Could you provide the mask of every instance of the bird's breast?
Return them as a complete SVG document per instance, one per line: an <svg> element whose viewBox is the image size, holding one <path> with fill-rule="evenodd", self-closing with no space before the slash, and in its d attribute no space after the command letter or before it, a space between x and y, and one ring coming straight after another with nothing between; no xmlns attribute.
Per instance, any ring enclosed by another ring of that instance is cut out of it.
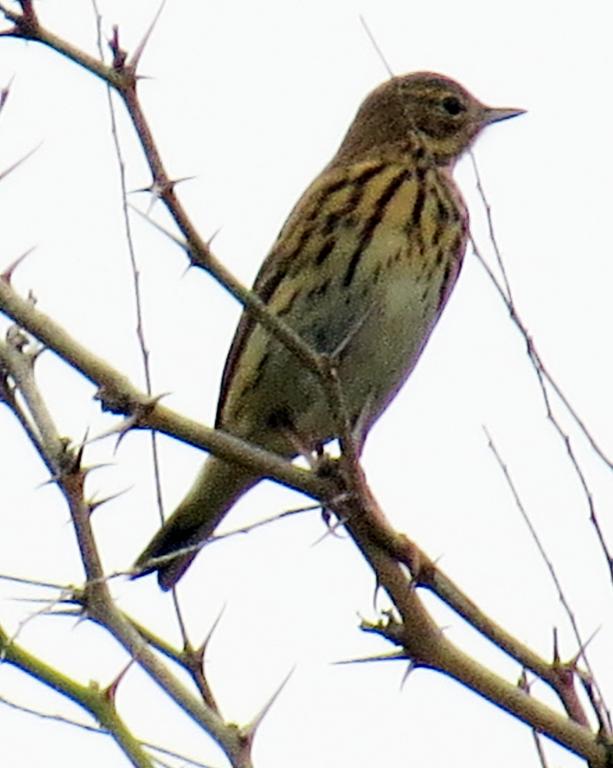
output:
<svg viewBox="0 0 613 768"><path fill-rule="evenodd" d="M460 268L466 240L467 218L462 200L451 182L436 167L370 162L316 181L289 219L274 250L281 271L268 306L317 351L336 357L347 407L353 421L367 429L390 402L415 365L453 287ZM225 411L225 427L251 437L270 433L267 425L276 424L281 413L309 445L328 438L335 433L322 385L285 347L258 324L252 330L236 368Z"/></svg>

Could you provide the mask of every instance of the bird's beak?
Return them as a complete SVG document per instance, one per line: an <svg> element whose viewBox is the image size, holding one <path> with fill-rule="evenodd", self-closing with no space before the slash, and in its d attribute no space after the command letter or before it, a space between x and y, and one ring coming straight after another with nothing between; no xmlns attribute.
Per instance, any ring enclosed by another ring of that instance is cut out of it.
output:
<svg viewBox="0 0 613 768"><path fill-rule="evenodd" d="M484 107L482 121L484 125L493 123L505 120L524 114L527 110L515 108L498 108Z"/></svg>

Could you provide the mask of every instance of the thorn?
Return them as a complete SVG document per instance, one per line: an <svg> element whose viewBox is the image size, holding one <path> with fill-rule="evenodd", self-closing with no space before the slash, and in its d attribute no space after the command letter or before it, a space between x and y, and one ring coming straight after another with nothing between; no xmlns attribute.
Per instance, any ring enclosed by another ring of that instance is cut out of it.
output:
<svg viewBox="0 0 613 768"><path fill-rule="evenodd" d="M134 662L134 659L130 659L122 671L118 674L113 682L102 691L103 694L114 707L115 704L115 700L118 687L128 670Z"/></svg>
<svg viewBox="0 0 613 768"><path fill-rule="evenodd" d="M155 189L155 184L153 183L148 186L136 188L128 191L128 194L147 193L153 194Z"/></svg>
<svg viewBox="0 0 613 768"><path fill-rule="evenodd" d="M204 661L204 657L209 644L215 632L226 609L226 604L224 603L216 618L210 628L206 636L198 649L195 650L194 654L200 661L203 667Z"/></svg>
<svg viewBox="0 0 613 768"><path fill-rule="evenodd" d="M36 247L31 247L20 256L11 263L0 275L0 279L9 284L10 285L13 274L16 269L33 251Z"/></svg>
<svg viewBox="0 0 613 768"><path fill-rule="evenodd" d="M0 580L8 581L15 584L26 585L31 587L52 589L64 593L73 594L74 587L59 583L42 581L31 579L23 578L6 574L0 573Z"/></svg>
<svg viewBox="0 0 613 768"><path fill-rule="evenodd" d="M59 474L52 474L45 480L40 483L34 487L38 490L50 485L57 483L61 477Z"/></svg>
<svg viewBox="0 0 613 768"><path fill-rule="evenodd" d="M87 444L99 441L108 437L118 434L119 438L115 447L116 451L122 439L134 426L138 425L142 415L147 413L155 407L159 401L170 393L162 393L158 395L149 397L146 402L139 402L132 404L130 409L130 403L118 401L107 395L105 393L102 386L98 391L94 398L102 403L103 410L109 411L116 414L120 414L129 409L134 411L116 426L105 431L87 441Z"/></svg>
<svg viewBox="0 0 613 768"><path fill-rule="evenodd" d="M578 662L580 658L584 655L588 647L600 632L602 627L597 627L593 632L587 639L580 647L576 653L567 664L574 670L572 671L577 671Z"/></svg>
<svg viewBox="0 0 613 768"><path fill-rule="evenodd" d="M119 425L111 428L89 439L86 444L90 444L118 434L123 434L128 431L137 423L138 419L137 415L134 414L121 421Z"/></svg>
<svg viewBox="0 0 613 768"><path fill-rule="evenodd" d="M153 80L154 78L150 76L146 75L133 74L132 76L136 82Z"/></svg>
<svg viewBox="0 0 613 768"><path fill-rule="evenodd" d="M406 670L402 678L400 686L400 690L403 689L411 673L416 669L418 665L412 660L410 660Z"/></svg>
<svg viewBox="0 0 613 768"><path fill-rule="evenodd" d="M132 418L130 418L125 421L124 424L126 428L122 431L118 433L118 436L115 445L113 449L113 454L116 455L122 442L129 432L138 422L138 418L136 415Z"/></svg>
<svg viewBox="0 0 613 768"><path fill-rule="evenodd" d="M0 172L0 181L2 180L23 163L29 159L42 145L42 141L40 143L8 167L4 171Z"/></svg>
<svg viewBox="0 0 613 768"><path fill-rule="evenodd" d="M293 666L280 685L250 724L240 729L242 737L247 741L251 743L259 726L274 704L287 684L297 667Z"/></svg>
<svg viewBox="0 0 613 768"><path fill-rule="evenodd" d="M75 446L77 459L82 473L87 476L91 472L101 469L115 466L115 462L100 462L95 464L91 464L86 466L81 464L85 448L94 442L107 436L106 433L90 439L89 436L89 428L86 430L82 441ZM113 434L113 430L111 430L109 434Z"/></svg>
<svg viewBox="0 0 613 768"><path fill-rule="evenodd" d="M191 176L179 177L175 179L162 179L154 180L151 185L144 187L131 190L130 194L133 194L146 192L152 196L147 211L147 215L149 215L158 199L163 199L174 190L177 185L187 181L193 180L197 178L194 174Z"/></svg>
<svg viewBox="0 0 613 768"><path fill-rule="evenodd" d="M553 664L557 667L560 663L560 659L558 639L558 634L557 627L553 627Z"/></svg>
<svg viewBox="0 0 613 768"><path fill-rule="evenodd" d="M361 664L373 662L388 661L397 661L399 660L406 661L407 657L405 653L401 651L393 651L386 654L380 654L364 657L358 657L351 659L337 661L331 663L336 666L340 666L354 664Z"/></svg>
<svg viewBox="0 0 613 768"><path fill-rule="evenodd" d="M12 602L38 605L42 606L46 605L50 607L54 607L59 603L65 602L70 603L69 599L65 599L60 596L60 598L31 598L14 596L9 598ZM55 615L50 611L44 611L38 615Z"/></svg>
<svg viewBox="0 0 613 768"><path fill-rule="evenodd" d="M151 196L147 210L147 215L150 215L157 201L163 198L173 192L175 183L173 180L159 180L155 179L149 188L144 190L149 192Z"/></svg>
<svg viewBox="0 0 613 768"><path fill-rule="evenodd" d="M98 500L94 498L92 500L85 502L88 504L90 511L90 516L100 507L107 503L116 499L122 496L132 490L134 486L130 486L113 494L104 497Z"/></svg>
<svg viewBox="0 0 613 768"><path fill-rule="evenodd" d="M380 592L382 588L381 584L377 575L375 575L375 585L373 590L372 601L372 606L374 611L378 613L377 603L377 599Z"/></svg>
<svg viewBox="0 0 613 768"><path fill-rule="evenodd" d="M77 449L76 457L75 458L77 466L82 467L82 461L87 440L89 433L89 427L85 431L84 437Z"/></svg>
<svg viewBox="0 0 613 768"><path fill-rule="evenodd" d="M215 230L206 243L207 247L210 248L213 242L217 237L221 231L222 227L220 227L216 230ZM195 178L193 177L187 177L190 178Z"/></svg>
<svg viewBox="0 0 613 768"><path fill-rule="evenodd" d="M14 75L9 81L7 85L0 90L0 112L1 112L8 98L12 84L14 80Z"/></svg>
<svg viewBox="0 0 613 768"><path fill-rule="evenodd" d="M121 48L119 41L119 29L117 25L113 25L112 30L112 37L109 39L108 44L113 56L112 65L116 71L123 71L127 57L127 53Z"/></svg>
<svg viewBox="0 0 613 768"><path fill-rule="evenodd" d="M63 445L63 451L61 457L61 468L64 473L74 474L78 472L85 478L85 474L83 471L81 466L82 452L79 451L75 452L69 437L59 437Z"/></svg>
<svg viewBox="0 0 613 768"><path fill-rule="evenodd" d="M193 260L189 260L187 265L184 270L181 276L181 280L182 279L192 270L196 268L196 264Z"/></svg>
<svg viewBox="0 0 613 768"><path fill-rule="evenodd" d="M71 609L66 608L64 609L55 609L44 612L44 616L75 618L77 625L89 619L84 614L82 608L76 606Z"/></svg>
<svg viewBox="0 0 613 768"><path fill-rule="evenodd" d="M169 393L165 392L155 396L150 396L147 402L137 406L132 416L125 420L124 425L131 423L131 426L124 429L120 432L114 450L115 454L116 453L121 442L133 426L138 425L142 415L151 411L162 398L166 397Z"/></svg>
<svg viewBox="0 0 613 768"><path fill-rule="evenodd" d="M153 187L151 191L152 195L148 204L146 212L147 216L150 216L157 201L161 198L163 193L161 189L159 191Z"/></svg>
<svg viewBox="0 0 613 768"><path fill-rule="evenodd" d="M89 473L95 471L99 469L107 468L116 466L114 462L102 462L98 463L80 467L82 471L85 475L89 475Z"/></svg>
<svg viewBox="0 0 613 768"><path fill-rule="evenodd" d="M162 0L160 6L143 38L136 48L134 53L128 65L131 70L135 72L141 56L158 21L167 0Z"/></svg>
<svg viewBox="0 0 613 768"><path fill-rule="evenodd" d="M165 193L174 189L178 185L187 181L195 180L197 177L195 174L190 176L178 177L174 179L156 180L146 187L138 188L130 191L130 194L142 193L146 192L153 195L157 198L161 198Z"/></svg>
<svg viewBox="0 0 613 768"><path fill-rule="evenodd" d="M207 250L210 250L212 244L214 240L219 234L221 231L221 227L215 230L206 243ZM196 266L194 260L190 258L190 260L183 273L182 278L191 270ZM191 256L189 248L185 248L186 252ZM193 176L188 178L194 178Z"/></svg>
<svg viewBox="0 0 613 768"><path fill-rule="evenodd" d="M77 616L75 621L73 629L90 620L86 612L86 606L82 605L80 610L75 608L75 612L78 610L78 614L74 612L67 612L59 611L53 612L57 615Z"/></svg>
<svg viewBox="0 0 613 768"><path fill-rule="evenodd" d="M411 569L403 562L399 562L398 564L408 583L408 587L410 591L415 591L420 584L419 581L419 568L416 569L417 576L413 576ZM437 566L440 559L441 558L437 558L431 562L436 566Z"/></svg>

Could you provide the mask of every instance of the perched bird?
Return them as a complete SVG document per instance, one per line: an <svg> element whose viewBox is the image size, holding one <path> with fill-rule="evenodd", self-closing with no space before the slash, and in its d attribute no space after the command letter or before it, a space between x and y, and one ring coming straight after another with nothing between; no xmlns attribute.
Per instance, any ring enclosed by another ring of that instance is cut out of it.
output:
<svg viewBox="0 0 613 768"><path fill-rule="evenodd" d="M380 85L365 99L333 159L305 191L288 218L256 278L253 289L269 308L317 351L337 355L339 377L346 406L359 445L411 373L455 285L461 267L467 240L469 214L451 175L455 163L486 125L520 115L524 110L486 107L456 82L438 74L421 72L395 77ZM335 437L336 428L320 382L290 351L244 311L238 325L223 372L215 427L289 458L316 449ZM148 564L150 560L207 540L237 499L262 478L241 467L210 455L186 497L139 557L135 566L145 572L156 569L162 589L173 587L198 552L183 553L162 565Z"/></svg>

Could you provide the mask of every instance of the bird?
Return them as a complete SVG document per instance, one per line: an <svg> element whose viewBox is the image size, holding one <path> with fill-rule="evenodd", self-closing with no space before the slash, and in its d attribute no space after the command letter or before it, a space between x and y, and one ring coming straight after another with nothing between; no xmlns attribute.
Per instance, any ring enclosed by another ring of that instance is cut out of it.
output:
<svg viewBox="0 0 613 768"><path fill-rule="evenodd" d="M305 191L289 215L254 281L253 292L316 352L334 357L346 412L360 453L368 432L411 374L457 282L468 240L469 222L467 207L452 177L455 163L487 125L522 115L524 109L487 107L453 79L433 72L417 72L389 78L365 97L335 155ZM292 352L244 309L232 341L222 375L215 427L288 459L318 451L338 435L337 425L319 379ZM258 473L210 454L184 499L135 561L136 577L155 570L162 590L173 588L236 501L263 478Z"/></svg>

